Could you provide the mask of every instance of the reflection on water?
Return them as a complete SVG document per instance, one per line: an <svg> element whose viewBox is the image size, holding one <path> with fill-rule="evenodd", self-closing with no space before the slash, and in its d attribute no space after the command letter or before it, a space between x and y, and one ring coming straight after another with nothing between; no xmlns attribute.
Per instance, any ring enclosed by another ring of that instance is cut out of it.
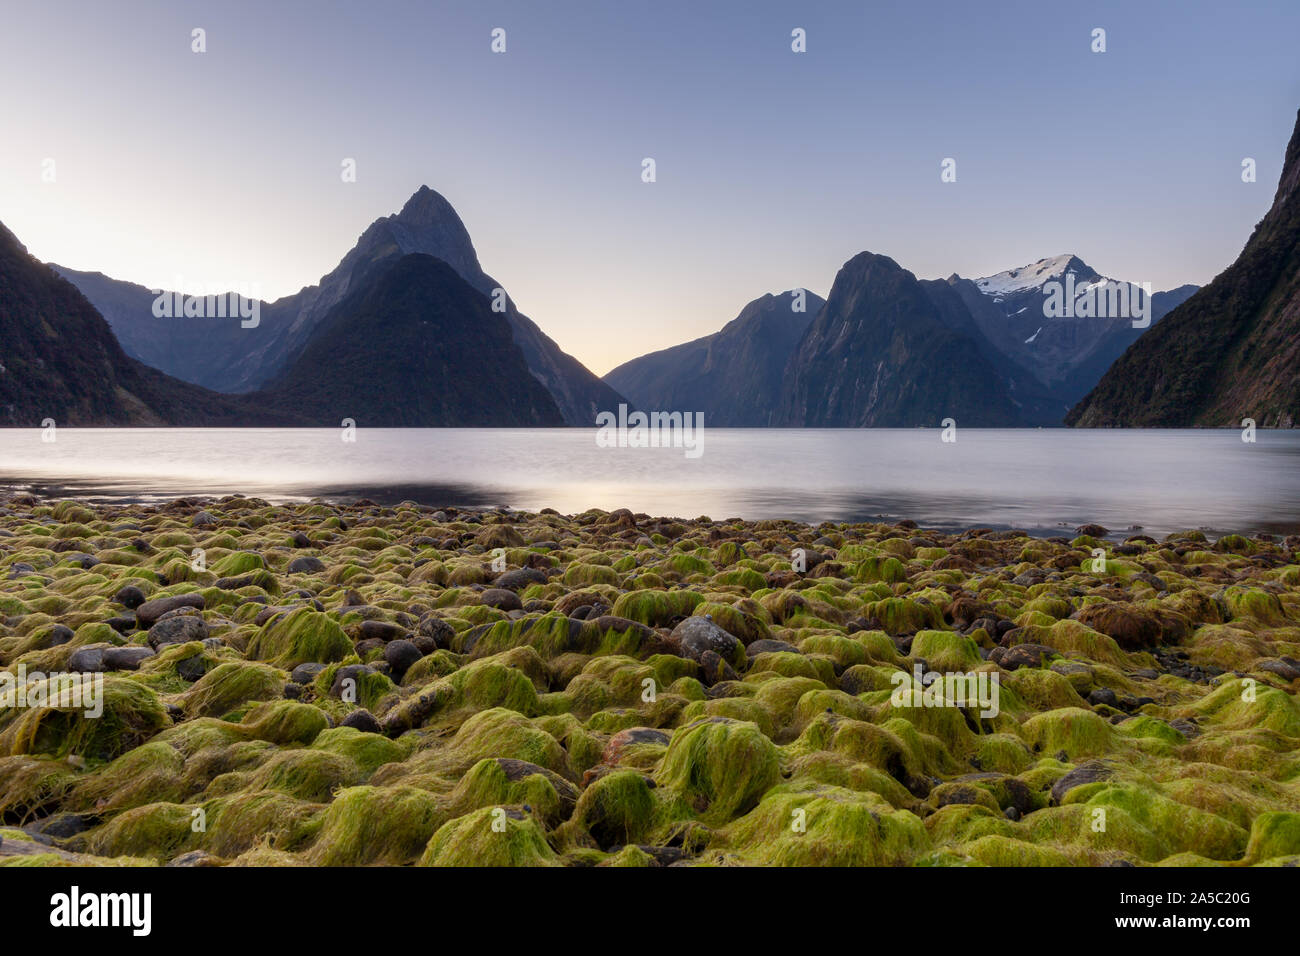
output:
<svg viewBox="0 0 1300 956"><path fill-rule="evenodd" d="M624 507L656 515L797 519L805 522L911 518L924 526L948 529L976 526L1015 527L1046 535L1095 521L1119 533L1137 526L1154 535L1194 526L1213 531L1300 533L1300 432L1259 432L1255 444L1242 443L1236 430L960 430L957 443L941 443L939 430L792 430L708 429L701 458L687 459L680 448L598 448L591 429L360 429L350 444L332 429L59 429L55 443L42 443L40 430L0 430L0 483L41 494L109 501L150 501L182 495L250 494L274 500L319 497L475 507L552 508L565 513Z"/></svg>

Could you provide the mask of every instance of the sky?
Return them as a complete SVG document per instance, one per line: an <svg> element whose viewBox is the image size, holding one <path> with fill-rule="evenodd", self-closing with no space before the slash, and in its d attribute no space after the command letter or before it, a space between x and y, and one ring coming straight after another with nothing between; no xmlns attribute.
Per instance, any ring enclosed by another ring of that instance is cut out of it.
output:
<svg viewBox="0 0 1300 956"><path fill-rule="evenodd" d="M630 358L716 331L759 295L799 287L826 295L840 265L863 249L888 255L920 277L983 276L1070 251L1103 274L1160 288L1206 283L1232 261L1271 202L1300 101L1300 4L1294 0L1062 2L666 0L645 4L614 0L363 2L284 0L121 3L0 0L0 218L39 259L156 287L257 289L268 300L297 291L331 270L372 220L396 212L422 183L445 195L466 223L484 268L554 340L600 375ZM955 159L956 182L941 182L942 160ZM1241 181L1244 158L1256 160L1256 182ZM792 30L805 30L806 52L793 52ZM643 182L643 159L655 160L655 182ZM206 52L193 52L193 29L204 30ZM505 53L491 49L496 28L505 30ZM1092 51L1096 28L1105 30L1105 53ZM341 175L346 159L355 160L355 182Z"/></svg>

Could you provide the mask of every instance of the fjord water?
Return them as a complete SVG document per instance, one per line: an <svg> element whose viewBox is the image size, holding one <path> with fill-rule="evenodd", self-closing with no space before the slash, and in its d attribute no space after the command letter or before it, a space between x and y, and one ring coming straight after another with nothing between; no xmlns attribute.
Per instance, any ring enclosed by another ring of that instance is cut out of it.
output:
<svg viewBox="0 0 1300 956"><path fill-rule="evenodd" d="M357 429L354 442L343 442L341 429L58 429L55 442L45 442L39 429L0 429L0 485L47 495L98 500L152 501L179 496L240 493L272 500L367 497L383 504L409 500L436 506L550 508L566 513L625 507L654 515L830 520L913 519L926 528L1015 527L1042 535L1059 534L1085 522L1101 523L1116 533L1141 526L1149 535L1196 527L1211 533L1300 533L1300 431L1258 431L1256 443L1244 443L1236 430L960 429L954 443L943 443L939 429L706 429L699 457L689 458L682 448L597 447L594 429Z"/></svg>

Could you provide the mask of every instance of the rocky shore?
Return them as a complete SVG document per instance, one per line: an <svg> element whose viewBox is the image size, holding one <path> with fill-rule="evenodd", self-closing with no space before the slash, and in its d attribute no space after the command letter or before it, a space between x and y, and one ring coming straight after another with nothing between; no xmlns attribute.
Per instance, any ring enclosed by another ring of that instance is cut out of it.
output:
<svg viewBox="0 0 1300 956"><path fill-rule="evenodd" d="M944 535L912 525L656 518L622 511L573 515L315 503L279 506L245 496L117 507L0 497L0 667L11 696L0 703L0 863L8 865L1229 865L1300 865L1300 537L1115 536L1094 525L1049 540L985 528ZM920 674L981 676L999 689L995 708L945 698L898 700ZM100 715L42 691L68 673L103 681Z"/></svg>

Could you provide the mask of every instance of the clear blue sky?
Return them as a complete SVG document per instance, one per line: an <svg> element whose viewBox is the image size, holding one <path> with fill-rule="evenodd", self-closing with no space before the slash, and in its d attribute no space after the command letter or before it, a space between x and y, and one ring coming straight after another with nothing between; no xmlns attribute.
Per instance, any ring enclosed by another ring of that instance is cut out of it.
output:
<svg viewBox="0 0 1300 956"><path fill-rule="evenodd" d="M1226 2L741 2L395 2L4 2L0 71L0 217L39 258L151 285L257 283L268 299L294 291L330 270L371 220L394 211L423 182L445 194L468 224L483 265L562 346L600 373L639 354L716 330L756 296L800 285L825 294L840 264L863 249L890 255L920 277L982 276L1069 250L1103 273L1164 288L1209 280L1231 261L1270 202L1300 100L1300 3L1290 0ZM957 159L957 183L940 183L940 160ZM1241 183L1240 161L1258 160L1258 183ZM191 28L207 30L207 53L190 52ZM642 157L656 158L658 182L641 182ZM1107 30L1107 53L1090 52L1092 28ZM358 160L358 182L340 181L343 158ZM490 52L492 28L506 29L507 53ZM808 53L790 51L793 28L806 29ZM56 182L40 181L44 159L55 159Z"/></svg>

